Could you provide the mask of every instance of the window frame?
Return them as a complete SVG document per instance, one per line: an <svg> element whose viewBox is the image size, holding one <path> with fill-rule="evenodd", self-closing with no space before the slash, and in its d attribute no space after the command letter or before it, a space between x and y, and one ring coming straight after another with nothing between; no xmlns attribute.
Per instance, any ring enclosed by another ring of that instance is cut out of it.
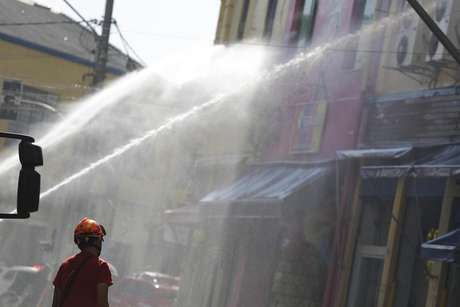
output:
<svg viewBox="0 0 460 307"><path fill-rule="evenodd" d="M315 27L316 18L318 6L318 0L296 0L294 6L294 10L289 28L289 44L294 46L305 47L309 46L312 40ZM305 8L308 2L310 2L311 12L310 16L309 29L307 32L308 36L304 41L302 36L304 25Z"/></svg>

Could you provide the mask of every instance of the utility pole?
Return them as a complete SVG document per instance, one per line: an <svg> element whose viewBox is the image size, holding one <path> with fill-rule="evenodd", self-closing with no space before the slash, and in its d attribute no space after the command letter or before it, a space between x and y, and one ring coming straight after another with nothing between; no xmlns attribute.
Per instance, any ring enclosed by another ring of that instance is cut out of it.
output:
<svg viewBox="0 0 460 307"><path fill-rule="evenodd" d="M93 83L92 84L93 86L97 86L105 80L106 75L106 71L108 56L109 41L112 19L114 0L106 0L105 13L103 23L102 34L98 37L97 42L96 58L95 62Z"/></svg>
<svg viewBox="0 0 460 307"><path fill-rule="evenodd" d="M430 30L436 37L439 41L450 54L454 58L458 65L460 65L460 53L459 51L443 31L439 27L433 20L426 11L419 3L417 0L407 0L407 1L423 21L427 25Z"/></svg>

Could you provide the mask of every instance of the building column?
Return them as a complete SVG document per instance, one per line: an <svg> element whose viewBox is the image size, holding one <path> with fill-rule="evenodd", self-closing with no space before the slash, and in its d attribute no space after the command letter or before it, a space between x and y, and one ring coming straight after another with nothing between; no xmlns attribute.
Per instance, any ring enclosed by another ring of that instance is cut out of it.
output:
<svg viewBox="0 0 460 307"><path fill-rule="evenodd" d="M405 197L405 193L406 177L399 177L397 184L396 191L393 203L392 215L388 234L386 255L385 255L378 299L377 307L385 307L392 306L395 298L395 289L396 283L395 278L395 274L397 270L400 235L404 218L406 204Z"/></svg>
<svg viewBox="0 0 460 307"><path fill-rule="evenodd" d="M441 307L445 305L445 301L447 297L446 281L447 267L445 263L438 262L434 262L431 274L433 277L429 281L428 292L427 296L426 307ZM453 200L458 194L458 188L453 177L449 177L446 182L446 184L443 198L441 212L438 230L439 230L439 235L443 235L449 231L450 224L453 207Z"/></svg>
<svg viewBox="0 0 460 307"><path fill-rule="evenodd" d="M219 16L218 26L216 31L215 44L224 44L229 42L230 37L230 32L232 24L234 9L235 5L234 0L221 0L221 4Z"/></svg>
<svg viewBox="0 0 460 307"><path fill-rule="evenodd" d="M362 203L360 197L362 178L358 175L355 186L352 205L352 211L349 224L343 260L342 264L340 267L340 280L337 298L335 306L338 307L342 307L346 306L349 285L351 277L354 256L362 210Z"/></svg>

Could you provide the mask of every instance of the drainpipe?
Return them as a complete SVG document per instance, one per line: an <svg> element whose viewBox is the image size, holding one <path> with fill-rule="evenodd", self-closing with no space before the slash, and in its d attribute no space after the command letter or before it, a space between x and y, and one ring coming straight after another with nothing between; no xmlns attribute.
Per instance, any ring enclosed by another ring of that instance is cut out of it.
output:
<svg viewBox="0 0 460 307"><path fill-rule="evenodd" d="M439 27L433 20L425 10L419 3L417 0L406 0L412 7L422 20L426 24L430 30L449 53L456 61L459 66L460 64L460 53L459 51L443 31Z"/></svg>

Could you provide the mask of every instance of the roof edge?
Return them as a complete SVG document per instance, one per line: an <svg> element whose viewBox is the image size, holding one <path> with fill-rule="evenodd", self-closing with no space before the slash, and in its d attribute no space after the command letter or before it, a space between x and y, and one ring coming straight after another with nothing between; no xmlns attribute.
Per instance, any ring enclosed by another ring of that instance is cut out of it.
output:
<svg viewBox="0 0 460 307"><path fill-rule="evenodd" d="M23 47L31 49L66 60L71 62L89 67L94 68L95 63L89 60L70 54L51 48L19 38L0 32L0 39ZM115 75L120 76L128 72L129 71L124 71L113 67L107 66L107 72Z"/></svg>

